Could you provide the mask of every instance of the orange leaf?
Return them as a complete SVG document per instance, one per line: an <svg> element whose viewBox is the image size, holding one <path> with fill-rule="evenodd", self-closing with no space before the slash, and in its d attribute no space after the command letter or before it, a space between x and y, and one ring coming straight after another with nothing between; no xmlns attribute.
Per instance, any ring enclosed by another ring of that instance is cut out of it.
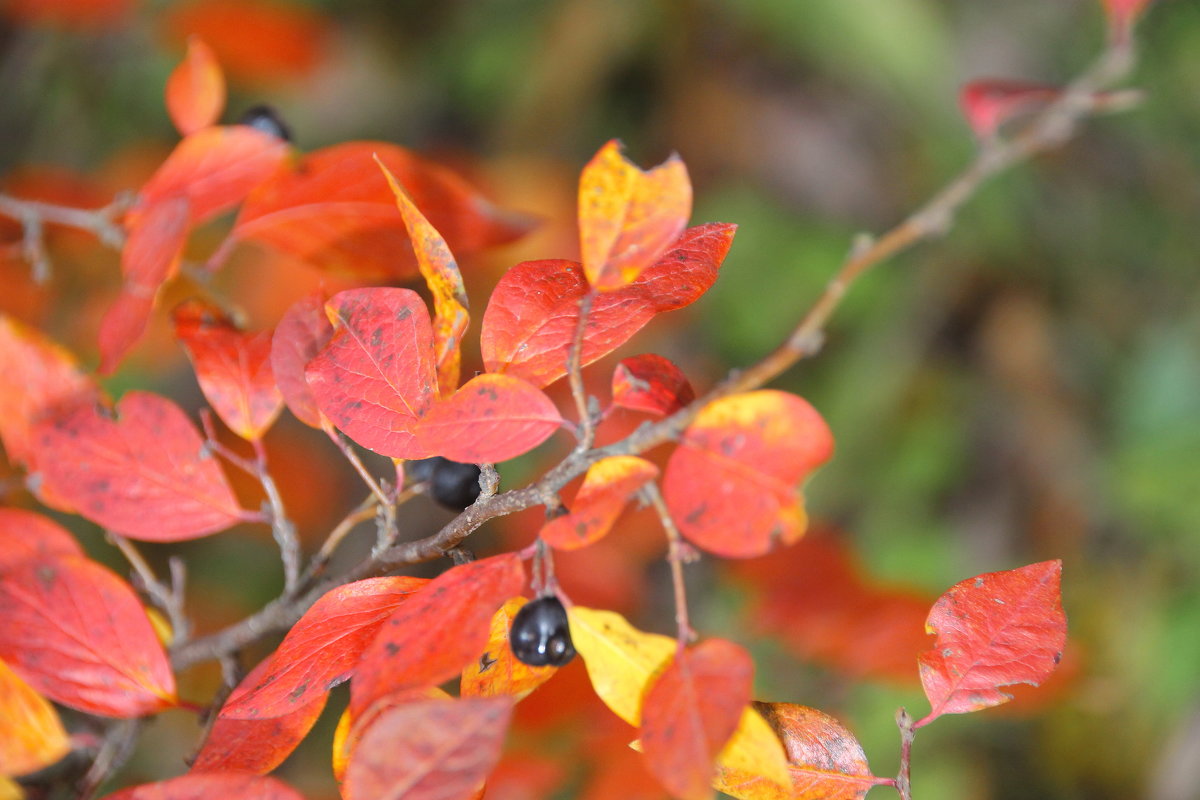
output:
<svg viewBox="0 0 1200 800"><path fill-rule="evenodd" d="M583 169L579 189L579 220L583 269L590 285L601 292L622 288L632 282L642 270L656 262L683 231L691 212L692 192L686 168L676 154L650 171L643 171L622 156L618 141L612 140L603 147Z"/></svg>
<svg viewBox="0 0 1200 800"><path fill-rule="evenodd" d="M245 719L289 715L350 677L355 665L386 619L419 588L428 582L424 579L409 577L383 577L353 582L334 588L321 597L296 623L272 656L261 664L255 681L245 680L231 695L221 713L224 717Z"/></svg>
<svg viewBox="0 0 1200 800"><path fill-rule="evenodd" d="M520 593L525 584L525 575L520 558L515 554L509 553L453 567L416 592L389 617L356 666L351 688L351 709L357 714L377 699L391 693L434 687L457 675L482 652L486 645L494 612L508 599Z"/></svg>
<svg viewBox="0 0 1200 800"><path fill-rule="evenodd" d="M321 414L305 378L305 366L313 360L333 335L334 330L325 313L326 296L322 290L311 294L292 305L279 321L273 333L270 358L277 386L286 404L296 418L314 428L321 428Z"/></svg>
<svg viewBox="0 0 1200 800"><path fill-rule="evenodd" d="M796 484L832 456L833 438L823 419L804 399L777 390L762 390L721 399L706 406L689 427L667 465L663 481L663 494L681 533L693 543L716 554L728 557L748 557L764 554L776 544L793 542L803 534L807 522Z"/></svg>
<svg viewBox="0 0 1200 800"><path fill-rule="evenodd" d="M105 800L229 800L233 798L244 798L256 800L305 800L300 794L277 779L243 772L212 772L190 774L164 781L134 786L106 796Z"/></svg>
<svg viewBox="0 0 1200 800"><path fill-rule="evenodd" d="M511 696L515 701L520 700L555 674L558 669L552 666L532 667L516 659L509 644L509 631L516 613L529 601L523 597L515 597L508 600L493 616L489 638L481 656L462 672L460 694L465 697L470 696L488 697L497 696Z"/></svg>
<svg viewBox="0 0 1200 800"><path fill-rule="evenodd" d="M0 659L0 776L14 776L36 771L56 762L70 751L70 743L57 713L50 703L16 674L4 661Z"/></svg>
<svg viewBox="0 0 1200 800"><path fill-rule="evenodd" d="M146 392L130 392L117 404L117 419L111 419L93 406L79 407L46 420L38 427L39 465L47 488L76 507L83 516L127 536L147 541L176 541L201 537L224 529L246 517L214 457L207 453L200 435L181 410L165 398Z"/></svg>
<svg viewBox="0 0 1200 800"><path fill-rule="evenodd" d="M947 713L966 713L1006 702L1012 697L998 688L1016 683L1041 684L1058 665L1066 639L1067 621L1061 605L1061 561L1053 560L1003 572L988 573L956 584L935 603L926 622L926 631L937 635L934 648L919 657L921 681L932 706L931 713L914 725L920 727Z"/></svg>
<svg viewBox="0 0 1200 800"><path fill-rule="evenodd" d="M391 797L418 800L469 797L479 788L499 759L512 711L510 698L477 698L416 700L393 708L380 715L365 732L351 759L343 788L345 800L373 800Z"/></svg>
<svg viewBox="0 0 1200 800"><path fill-rule="evenodd" d="M435 404L421 419L416 431L419 448L423 452L466 463L492 463L505 461L527 452L543 442L561 426L562 419L554 404L541 390L518 378L502 375L483 374L470 380L451 396Z"/></svg>
<svg viewBox="0 0 1200 800"><path fill-rule="evenodd" d="M339 144L304 155L295 165L285 164L248 197L239 214L230 239L258 242L307 262L322 270L345 272L365 278L392 279L412 277L418 269L404 220L396 214L397 200L375 161L376 157L409 193L413 202L456 254L465 255L516 239L529 229L526 219L498 210L461 178L445 168L422 159L406 149L385 142L363 141Z"/></svg>
<svg viewBox="0 0 1200 800"><path fill-rule="evenodd" d="M398 706L421 699L450 699L450 695L443 690L437 687L428 689L408 691L389 694L372 702L368 708L356 716L351 714L351 709L347 707L339 718L334 734L332 752L332 772L340 787L344 783L346 769L365 731L385 712Z"/></svg>
<svg viewBox="0 0 1200 800"><path fill-rule="evenodd" d="M704 800L712 796L711 785L717 756L733 734L752 696L753 661L742 647L721 639L710 639L680 653L647 689L642 710L641 743L650 769L674 796L688 800Z"/></svg>
<svg viewBox="0 0 1200 800"><path fill-rule="evenodd" d="M445 394L453 392L458 385L461 357L461 338L469 324L468 301L461 274L452 253L440 233L432 226L381 160L375 158L387 181L410 237L419 269L434 300L433 337L440 393Z"/></svg>
<svg viewBox="0 0 1200 800"><path fill-rule="evenodd" d="M588 469L583 483L570 505L570 513L547 522L539 536L553 547L564 550L581 548L603 538L610 530L634 492L658 475L657 466L643 459L632 456L616 456L599 460Z"/></svg>
<svg viewBox="0 0 1200 800"><path fill-rule="evenodd" d="M174 680L169 663L143 608L129 585L102 566L81 557L61 557L50 561L28 560L6 571L0 579L0 655L34 688L59 703L91 713L119 717L136 717L176 705Z"/></svg>
<svg viewBox="0 0 1200 800"><path fill-rule="evenodd" d="M687 379L676 365L664 357L654 354L646 354L623 359L618 365L613 375L612 384L613 405L663 416L668 415L688 404L695 398L695 393Z"/></svg>
<svg viewBox="0 0 1200 800"><path fill-rule="evenodd" d="M185 136L215 123L219 118L225 104L225 83L223 73L211 49L199 37L189 37L187 53L184 59L171 74L166 85L166 103L169 114L178 131Z"/></svg>
<svg viewBox="0 0 1200 800"><path fill-rule="evenodd" d="M71 534L49 518L33 512L12 508L0 508L0 572L25 560L51 560L64 557L83 556L83 552Z"/></svg>
<svg viewBox="0 0 1200 800"><path fill-rule="evenodd" d="M590 289L580 264L563 260L545 260L518 263L503 276L492 293L482 321L481 349L487 371L518 376L542 388L566 374L565 364L578 322L579 301ZM590 364L623 344L659 313L679 309L695 301L712 286L733 239L737 226L721 222L689 228L658 261L642 271L630 286L596 295L585 328L580 364Z"/></svg>
<svg viewBox="0 0 1200 800"><path fill-rule="evenodd" d="M260 440L281 411L283 400L275 381L270 360L271 336L269 332L246 333L240 330L219 308L199 300L190 300L177 307L173 313L176 336L187 351L205 398L229 428L245 440Z"/></svg>

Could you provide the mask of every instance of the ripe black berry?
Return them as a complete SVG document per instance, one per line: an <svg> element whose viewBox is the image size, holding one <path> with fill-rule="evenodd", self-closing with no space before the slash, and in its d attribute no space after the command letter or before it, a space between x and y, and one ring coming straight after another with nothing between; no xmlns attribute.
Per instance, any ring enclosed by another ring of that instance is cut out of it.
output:
<svg viewBox="0 0 1200 800"><path fill-rule="evenodd" d="M419 482L426 481L430 482L430 492L435 501L444 506L453 510L462 510L471 505L478 499L480 492L479 478L482 471L478 465L452 461L439 456L426 459L407 462L406 471L409 478Z"/></svg>
<svg viewBox="0 0 1200 800"><path fill-rule="evenodd" d="M561 602L555 596L545 596L532 601L523 606L514 618L509 634L510 647L516 658L526 664L533 666L561 666L569 662L576 654L570 635L567 614Z"/></svg>
<svg viewBox="0 0 1200 800"><path fill-rule="evenodd" d="M291 132L276 111L270 106L264 104L251 107L237 120L238 124L245 125L270 134L285 141L292 142Z"/></svg>

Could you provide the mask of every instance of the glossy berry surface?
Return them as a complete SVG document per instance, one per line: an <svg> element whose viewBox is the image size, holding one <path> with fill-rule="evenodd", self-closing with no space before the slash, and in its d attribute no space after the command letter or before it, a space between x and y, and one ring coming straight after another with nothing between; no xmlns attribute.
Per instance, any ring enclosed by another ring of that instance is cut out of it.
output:
<svg viewBox="0 0 1200 800"><path fill-rule="evenodd" d="M416 481L428 481L430 485L430 493L435 501L444 506L453 510L462 510L474 503L479 496L481 488L479 482L481 471L479 465L451 461L440 456L427 459L408 462L406 466L406 472L409 478Z"/></svg>
<svg viewBox="0 0 1200 800"><path fill-rule="evenodd" d="M517 659L531 666L561 666L569 662L576 654L570 635L567 614L561 602L555 596L545 596L530 602L523 606L514 618L509 634L509 642L513 653Z"/></svg>
<svg viewBox="0 0 1200 800"><path fill-rule="evenodd" d="M251 127L270 134L289 143L292 139L290 130L278 114L270 105L255 105L242 114L236 123Z"/></svg>

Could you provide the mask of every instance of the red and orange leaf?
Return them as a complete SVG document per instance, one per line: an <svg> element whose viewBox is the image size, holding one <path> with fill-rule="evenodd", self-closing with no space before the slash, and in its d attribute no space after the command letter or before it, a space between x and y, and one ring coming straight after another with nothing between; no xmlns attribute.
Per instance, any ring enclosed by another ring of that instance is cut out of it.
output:
<svg viewBox="0 0 1200 800"><path fill-rule="evenodd" d="M186 57L170 74L166 87L166 104L168 112L177 130L185 136L216 123L225 106L226 92L224 76L213 52L199 37L189 37Z"/></svg>
<svg viewBox="0 0 1200 800"><path fill-rule="evenodd" d="M419 270L434 300L433 336L440 394L447 395L458 387L461 358L461 339L469 323L468 300L459 268L444 238L429 222L381 160L375 157L395 197L395 202L410 237Z"/></svg>
<svg viewBox="0 0 1200 800"><path fill-rule="evenodd" d="M204 396L228 427L239 436L248 440L259 440L274 422L282 408L283 400L275 380L270 360L271 332L243 332L217 307L199 300L190 300L177 307L172 314L176 336L188 353Z"/></svg>
<svg viewBox="0 0 1200 800"><path fill-rule="evenodd" d="M1066 639L1067 622L1061 603L1061 561L1053 560L1007 571L984 574L956 584L935 603L926 622L926 631L937 636L934 647L919 657L921 681L931 705L931 712L915 725L920 727L947 713L966 713L1006 702L1012 697L998 688L1016 683L1041 684L1058 665Z"/></svg>
<svg viewBox="0 0 1200 800"><path fill-rule="evenodd" d="M1136 23L1149 5L1152 0L1101 0L1109 20L1111 32L1114 40L1122 42L1128 40Z"/></svg>
<svg viewBox="0 0 1200 800"><path fill-rule="evenodd" d="M307 735L323 710L328 696L328 691L312 692L302 701L291 706L286 713L259 719L245 719L228 716L227 711L240 695L244 695L262 682L271 666L272 659L262 661L239 684L221 709L191 767L191 773L241 771L265 775L283 762Z"/></svg>
<svg viewBox="0 0 1200 800"><path fill-rule="evenodd" d="M685 375L672 361L655 354L644 354L621 360L614 372L612 382L612 402L616 406L663 416L671 414L691 402L695 397L695 393Z"/></svg>
<svg viewBox="0 0 1200 800"><path fill-rule="evenodd" d="M567 356L578 322L579 301L590 289L580 264L563 260L544 260L519 263L507 271L493 291L482 321L481 349L487 371L520 377L541 388L566 375ZM687 229L674 246L627 287L596 295L584 332L581 365L592 363L623 344L659 313L678 309L695 301L710 288L731 245L736 225L713 223Z"/></svg>
<svg viewBox="0 0 1200 800"><path fill-rule="evenodd" d="M0 439L10 462L36 468L38 453L32 430L41 417L65 406L98 402L103 395L90 377L81 372L73 355L32 328L4 314L0 314L0 374L5 378L0 384Z"/></svg>
<svg viewBox="0 0 1200 800"><path fill-rule="evenodd" d="M0 659L0 776L17 776L38 770L57 762L70 751L70 743L58 714L50 703L11 669L4 661Z"/></svg>
<svg viewBox="0 0 1200 800"><path fill-rule="evenodd" d="M352 716L350 707L345 709L339 719L334 732L332 751L332 773L340 786L344 781L346 769L364 733L382 714L391 709L417 700L438 699L450 699L450 695L440 688L409 691L390 694L374 701L366 710Z"/></svg>
<svg viewBox="0 0 1200 800"><path fill-rule="evenodd" d="M296 623L272 656L261 664L255 681L245 680L231 695L221 712L222 717L246 719L276 717L293 714L350 677L355 665L384 622L399 606L428 581L411 577L381 577L353 582L334 588L321 597Z"/></svg>
<svg viewBox="0 0 1200 800"><path fill-rule="evenodd" d="M105 800L229 800L234 797L249 800L305 800L301 794L277 779L244 772L206 772L190 774L164 781L134 786L106 796Z"/></svg>
<svg viewBox="0 0 1200 800"><path fill-rule="evenodd" d="M546 440L561 426L562 418L552 401L538 388L518 378L505 375L483 374L471 379L452 395L435 404L420 421L416 428L418 449L424 453L466 463L497 463L522 455Z"/></svg>
<svg viewBox="0 0 1200 800"><path fill-rule="evenodd" d="M512 711L512 701L507 698L475 698L418 700L392 708L379 716L364 733L351 758L343 786L343 796L348 800L372 800L403 797L407 800L450 800L473 797L499 759Z"/></svg>
<svg viewBox="0 0 1200 800"><path fill-rule="evenodd" d="M641 744L650 769L673 796L689 800L704 800L712 796L711 786L717 756L733 734L752 696L753 662L745 649L727 640L710 639L680 653L649 687L642 704Z"/></svg>
<svg viewBox="0 0 1200 800"><path fill-rule="evenodd" d="M32 559L45 560L83 555L83 551L71 534L51 519L36 513L16 508L0 508L0 572L23 561Z"/></svg>
<svg viewBox="0 0 1200 800"><path fill-rule="evenodd" d="M365 288L340 292L327 302L326 311L335 328L334 336L306 368L306 380L321 412L354 441L381 454L397 458L422 458L430 454L417 445L416 422L438 398L431 322L423 300L412 290L393 288Z"/></svg>
<svg viewBox="0 0 1200 800"><path fill-rule="evenodd" d="M246 518L215 458L205 448L203 439L181 409L165 398L147 392L130 392L118 403L116 420L92 406L79 407L44 421L37 429L40 473L48 489L73 505L82 515L103 526L138 540L163 542L196 538L220 531Z"/></svg>
<svg viewBox="0 0 1200 800"><path fill-rule="evenodd" d="M610 291L628 285L646 268L655 263L684 230L691 212L692 191L686 168L676 154L657 167L645 172L624 158L615 139L602 147L582 171L579 189L579 221L583 269L590 285L600 291Z"/></svg>
<svg viewBox="0 0 1200 800"><path fill-rule="evenodd" d="M174 678L165 653L131 587L107 569L82 557L62 557L51 560L28 560L6 571L0 583L0 656L40 693L64 705L91 713L117 717L137 717L176 705Z"/></svg>
<svg viewBox="0 0 1200 800"><path fill-rule="evenodd" d="M534 667L524 663L514 657L509 644L509 632L513 619L522 606L529 601L523 597L515 597L508 600L493 616L488 640L482 655L463 670L460 688L461 697L476 696L480 697L507 696L519 701L555 674L557 668L552 666Z"/></svg>
<svg viewBox="0 0 1200 800"><path fill-rule="evenodd" d="M271 134L243 125L206 127L186 136L142 188L139 203L127 216L135 227L147 210L171 198L185 198L188 203L190 224L197 225L236 206L258 185L271 176L289 152L290 145Z"/></svg>
<svg viewBox="0 0 1200 800"><path fill-rule="evenodd" d="M175 274L188 234L189 203L185 197L175 196L147 205L130 223L129 235L122 250L121 263L124 282L118 298L102 319L98 336L101 357L100 372L111 373L144 332L161 286Z"/></svg>
<svg viewBox="0 0 1200 800"><path fill-rule="evenodd" d="M417 273L417 263L403 219L396 214L396 199L375 159L383 163L454 252L465 255L516 239L530 228L527 219L499 211L462 179L445 168L422 159L406 149L385 142L365 141L339 144L304 155L295 166L284 165L246 199L231 235L234 239L261 243L324 269L375 279L409 278Z"/></svg>
<svg viewBox="0 0 1200 800"><path fill-rule="evenodd" d="M321 414L305 378L305 369L332 337L334 330L325 312L326 295L321 290L311 294L292 305L279 321L273 333L270 358L275 380L284 401L297 419L314 428L321 428Z"/></svg>
<svg viewBox="0 0 1200 800"><path fill-rule="evenodd" d="M457 675L486 648L493 614L505 601L521 592L525 584L525 573L519 556L513 552L453 567L413 594L386 620L377 636L367 648L355 670L351 686L351 709L357 714L377 699L392 693L434 687Z"/></svg>
<svg viewBox="0 0 1200 800"><path fill-rule="evenodd" d="M569 506L569 513L549 521L542 529L540 536L548 545L563 550L577 549L591 544L607 535L632 495L639 489L658 475L658 468L650 462L634 456L615 456L599 460L588 469L583 483Z"/></svg>
<svg viewBox="0 0 1200 800"><path fill-rule="evenodd" d="M832 456L833 436L819 414L803 399L781 391L763 390L724 398L706 406L689 427L667 465L663 481L664 498L683 535L699 547L724 557L749 557L764 554L779 543L793 542L803 534L807 521L797 484Z"/></svg>
<svg viewBox="0 0 1200 800"><path fill-rule="evenodd" d="M786 789L762 776L721 766L714 786L721 791L741 800L863 800L870 788L883 782L871 774L864 751L854 736L835 719L815 709L788 703L757 703L753 705L781 739L787 756L791 787Z"/></svg>

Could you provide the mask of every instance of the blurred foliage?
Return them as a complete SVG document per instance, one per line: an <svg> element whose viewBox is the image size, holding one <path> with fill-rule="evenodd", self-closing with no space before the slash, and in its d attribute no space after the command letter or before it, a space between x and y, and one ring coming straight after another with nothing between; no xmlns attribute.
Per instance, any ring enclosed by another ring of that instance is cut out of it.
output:
<svg viewBox="0 0 1200 800"><path fill-rule="evenodd" d="M812 400L836 431L839 454L809 486L809 511L845 531L869 575L936 594L965 576L1060 557L1078 672L1050 703L1023 713L1000 710L940 721L917 739L914 793L925 800L1026 797L1182 799L1200 795L1176 778L1200 758L1200 275L1200 4L1162 0L1140 28L1142 105L1131 113L1094 120L1072 144L992 183L962 213L952 233L883 267L857 287L830 328L826 351L778 381ZM653 350L677 359L700 386L768 351L814 297L860 230L880 230L917 205L969 159L974 144L954 105L958 85L984 75L1058 82L1076 73L1101 46L1104 22L1095 1L887 0L446 0L273 0L309 21L299 54L275 53L276 37L227 45L259 47L269 69L231 71L230 117L263 100L279 108L305 149L350 139L381 138L426 152L462 169L505 205L543 215L545 225L525 241L471 265L477 310L496 275L519 258L573 256L573 183L579 167L604 140L619 136L643 165L678 149L696 181L697 221L732 221L742 226L722 278L703 302L650 328L627 353ZM28 165L58 165L96 176L106 190L135 187L175 139L160 98L164 79L181 54L187 4L143 0L101 25L29 21L18 0L0 0L0 178ZM740 638L755 647L761 690L841 716L862 739L877 775L896 769L895 709L924 703L915 689L848 679L797 661L771 641L747 641L740 597L705 566L693 571L700 631ZM97 317L116 285L115 256L81 256L78 241L58 246L53 284L38 290L15 265L4 266L0 308L43 325L92 359ZM224 536L187 546L198 596L222 599L205 628L236 617L271 595L254 563L272 558L267 540ZM265 327L318 277L248 257L218 285ZM111 387L150 386L199 403L185 362L161 325ZM129 775L174 775L195 731L170 715L155 724ZM317 493L301 520L318 533L358 498L351 476L314 487L288 469L293 498ZM308 746L286 764L282 775L315 798L331 792L326 751ZM287 423L267 440L294 458L336 460L307 432ZM648 625L670 625L665 571L655 568L641 612ZM93 530L85 541L98 553L106 547ZM514 751L538 740L522 733Z"/></svg>

